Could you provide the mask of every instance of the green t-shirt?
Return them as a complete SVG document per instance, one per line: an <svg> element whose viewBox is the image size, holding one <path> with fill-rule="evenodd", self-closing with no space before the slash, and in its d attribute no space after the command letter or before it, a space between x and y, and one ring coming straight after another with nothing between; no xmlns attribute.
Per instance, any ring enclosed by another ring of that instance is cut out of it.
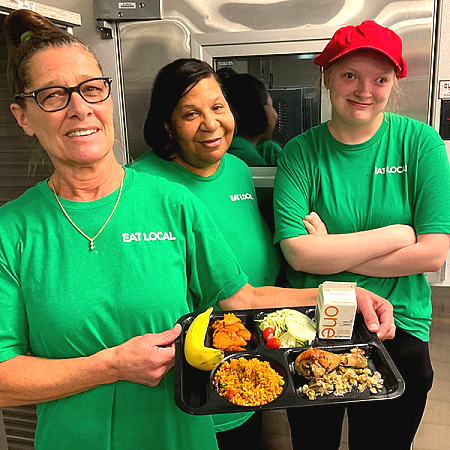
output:
<svg viewBox="0 0 450 450"><path fill-rule="evenodd" d="M255 287L274 285L280 269L280 254L271 242L273 238L258 208L256 195L250 171L246 164L234 156L225 153L216 172L207 178L193 173L174 161L165 161L151 151L146 153L130 165L135 170L157 175L182 184L202 200L208 209L225 239L237 258L244 272L248 276L250 284ZM252 413L239 413L213 416L216 432L226 431L242 424L250 417Z"/></svg>
<svg viewBox="0 0 450 450"><path fill-rule="evenodd" d="M238 291L248 280L203 204L185 188L160 178L127 169L121 199L113 216L95 242L95 251L90 251L88 242L69 222L63 214L46 182L40 183L18 199L0 207L0 362L29 352L34 356L57 359L89 356L103 349L118 345L137 335L160 332L171 328L179 318L197 308L203 310ZM161 449L168 450L217 448L212 418L208 416L192 416L181 411L174 402L174 372L172 368L155 388L124 381L103 385L69 397L39 404L35 444L37 450L71 450L88 449L111 450ZM73 221L89 236L95 235L111 212L118 195L118 190L103 198L92 202L61 201Z"/></svg>
<svg viewBox="0 0 450 450"><path fill-rule="evenodd" d="M278 242L286 238L309 234L301 221L311 211L316 211L326 225L330 234L349 233L378 228L394 224L404 224L413 226L417 235L428 233L450 233L450 171L444 143L436 131L424 123L390 113L385 113L383 122L376 134L366 142L358 145L345 145L334 139L325 123L311 129L287 143L279 160L274 191L274 204L276 229L274 241ZM428 341L431 318L430 288L424 274L400 277L378 278L344 272L339 274L333 274L333 280L356 281L359 285L387 299L393 304L396 323L423 341ZM297 272L290 268L287 277L291 285L299 288L316 287L331 276Z"/></svg>
<svg viewBox="0 0 450 450"><path fill-rule="evenodd" d="M165 161L152 152L147 152L130 165L135 170L161 176L165 178L182 184L203 201L217 225L239 262L251 285L255 287L266 286L273 286L280 271L280 257L279 250L272 243L273 237L260 212L250 170L240 159L226 153L221 161L220 166L212 176L204 177L193 173L174 161Z"/></svg>
<svg viewBox="0 0 450 450"><path fill-rule="evenodd" d="M282 148L279 143L272 139L269 139L256 146L256 148L261 157L263 158L267 165L272 165L276 166L278 159L282 152Z"/></svg>
<svg viewBox="0 0 450 450"><path fill-rule="evenodd" d="M259 153L254 145L249 141L245 138L241 136L235 136L227 152L236 156L247 164L251 166L263 166L267 163Z"/></svg>

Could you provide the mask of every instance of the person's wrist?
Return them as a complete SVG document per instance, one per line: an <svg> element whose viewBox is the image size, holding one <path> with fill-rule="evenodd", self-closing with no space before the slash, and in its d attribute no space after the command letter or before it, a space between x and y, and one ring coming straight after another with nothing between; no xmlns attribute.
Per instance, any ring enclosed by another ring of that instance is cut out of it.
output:
<svg viewBox="0 0 450 450"><path fill-rule="evenodd" d="M115 383L113 382L119 381L119 371L116 363L115 352L115 348L113 347L101 351L94 355L96 362L96 367L99 372L104 384Z"/></svg>

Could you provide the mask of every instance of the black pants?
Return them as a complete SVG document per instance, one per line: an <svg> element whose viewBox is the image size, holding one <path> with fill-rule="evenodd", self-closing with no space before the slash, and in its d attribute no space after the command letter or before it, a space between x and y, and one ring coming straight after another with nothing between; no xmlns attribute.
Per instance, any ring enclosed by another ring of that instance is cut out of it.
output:
<svg viewBox="0 0 450 450"><path fill-rule="evenodd" d="M233 429L216 433L219 450L256 450L261 448L262 428L262 412L256 411L248 420L241 425Z"/></svg>
<svg viewBox="0 0 450 450"><path fill-rule="evenodd" d="M351 404L347 407L349 438L349 449L358 449L409 450L423 415L428 393L432 386L433 376L428 345L398 327L394 340L387 340L383 343L396 366L405 381L405 393L400 397L390 400L371 401ZM334 405L330 406L316 406L300 408L291 408L287 410L294 450L304 449L315 444L317 448L321 448L329 450L339 449L340 444L345 405Z"/></svg>

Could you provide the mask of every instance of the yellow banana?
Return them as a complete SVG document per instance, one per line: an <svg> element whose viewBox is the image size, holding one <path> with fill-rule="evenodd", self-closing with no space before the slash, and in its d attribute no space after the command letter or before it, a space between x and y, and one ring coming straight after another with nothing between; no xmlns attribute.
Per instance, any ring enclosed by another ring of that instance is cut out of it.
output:
<svg viewBox="0 0 450 450"><path fill-rule="evenodd" d="M213 307L210 307L204 312L196 316L188 329L185 340L184 352L187 362L195 368L206 371L210 371L219 365L224 356L224 352L218 349L205 347L204 343L209 323L209 320Z"/></svg>

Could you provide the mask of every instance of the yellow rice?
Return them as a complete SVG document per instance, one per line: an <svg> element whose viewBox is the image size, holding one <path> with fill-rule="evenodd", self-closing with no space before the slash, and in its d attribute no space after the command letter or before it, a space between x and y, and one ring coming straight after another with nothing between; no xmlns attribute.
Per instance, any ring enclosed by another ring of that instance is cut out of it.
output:
<svg viewBox="0 0 450 450"><path fill-rule="evenodd" d="M284 381L281 375L273 369L268 361L261 361L255 358L248 359L242 357L224 362L215 374L213 382L217 392L226 399L231 402L239 405L248 406L257 406L266 404L274 400L282 393L283 389Z"/></svg>

